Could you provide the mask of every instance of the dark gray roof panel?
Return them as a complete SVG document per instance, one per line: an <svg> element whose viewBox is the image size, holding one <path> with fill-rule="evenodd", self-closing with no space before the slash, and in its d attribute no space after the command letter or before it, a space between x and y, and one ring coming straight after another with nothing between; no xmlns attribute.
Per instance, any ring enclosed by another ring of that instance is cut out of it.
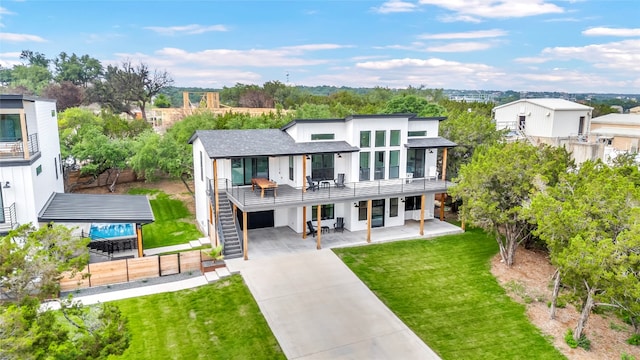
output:
<svg viewBox="0 0 640 360"><path fill-rule="evenodd" d="M200 139L210 159L248 157L255 156L276 156L299 155L319 153L354 152L360 150L343 141L323 141L296 143L292 137L282 130L276 129L254 129L250 130L197 130L188 142L192 144L196 137Z"/></svg>
<svg viewBox="0 0 640 360"><path fill-rule="evenodd" d="M447 139L440 137L434 137L430 138L412 138L408 139L408 144L405 146L408 148L446 148L453 147L457 146L457 144Z"/></svg>
<svg viewBox="0 0 640 360"><path fill-rule="evenodd" d="M144 195L107 195L64 193L54 193L52 197L41 212L38 219L41 222L101 222L124 223L138 223L143 224L153 222L155 219L148 198Z"/></svg>

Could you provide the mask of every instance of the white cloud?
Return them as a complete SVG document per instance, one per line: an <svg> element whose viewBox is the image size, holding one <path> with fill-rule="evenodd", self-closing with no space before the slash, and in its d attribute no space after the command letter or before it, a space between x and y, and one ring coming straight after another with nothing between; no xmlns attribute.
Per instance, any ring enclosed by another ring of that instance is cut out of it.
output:
<svg viewBox="0 0 640 360"><path fill-rule="evenodd" d="M5 8L0 6L0 15L13 15L16 13L9 11L9 10Z"/></svg>
<svg viewBox="0 0 640 360"><path fill-rule="evenodd" d="M395 13L412 12L417 10L418 8L416 4L400 0L389 0L381 5L381 6L376 8L372 8L373 11L384 14L391 13Z"/></svg>
<svg viewBox="0 0 640 360"><path fill-rule="evenodd" d="M6 33L0 33L0 41L15 42L46 42L46 40L39 36L35 35L28 34Z"/></svg>
<svg viewBox="0 0 640 360"><path fill-rule="evenodd" d="M4 53L0 53L0 66L4 67L5 68L10 68L14 66L14 65L18 65L21 64L20 57L21 53L19 52L6 52Z"/></svg>
<svg viewBox="0 0 640 360"><path fill-rule="evenodd" d="M427 47L427 51L436 52L467 52L485 50L491 48L495 44L487 42L485 43L479 42L457 42L443 45Z"/></svg>
<svg viewBox="0 0 640 360"><path fill-rule="evenodd" d="M459 14L455 15L443 15L438 17L438 19L442 22L448 23L455 22L463 22L476 23L480 23L483 21L482 20L476 17L471 16L467 15L462 15Z"/></svg>
<svg viewBox="0 0 640 360"><path fill-rule="evenodd" d="M418 36L418 38L423 39L471 39L490 38L506 36L508 34L506 31L499 29L492 29L490 30L483 30L463 32L450 33L428 34L423 34Z"/></svg>
<svg viewBox="0 0 640 360"><path fill-rule="evenodd" d="M582 34L588 36L607 36L630 37L640 37L640 28L619 28L599 27L595 27L583 31Z"/></svg>
<svg viewBox="0 0 640 360"><path fill-rule="evenodd" d="M518 63L533 64L539 64L544 63L549 61L551 59L540 57L520 57L513 60Z"/></svg>
<svg viewBox="0 0 640 360"><path fill-rule="evenodd" d="M347 45L331 44L328 43L324 44L310 44L293 46L281 47L280 49L296 51L309 51L328 50L332 50L344 48L349 48L354 46Z"/></svg>
<svg viewBox="0 0 640 360"><path fill-rule="evenodd" d="M216 31L217 32L223 32L228 31L227 27L223 25L208 25L208 26L196 24L191 24L189 25L181 26L177 26L161 27L153 26L145 27L145 29L153 31L163 35L187 34L190 35L199 34Z"/></svg>
<svg viewBox="0 0 640 360"><path fill-rule="evenodd" d="M594 44L578 47L557 47L545 48L542 52L543 56L560 60L578 60L591 63L598 68L618 69L627 72L636 73L640 72L640 68L636 65L640 62L640 39L636 40L627 40L602 44Z"/></svg>
<svg viewBox="0 0 640 360"><path fill-rule="evenodd" d="M427 5L432 5L444 8L454 12L459 15L466 16L472 19L477 17L484 18L515 18L532 16L555 13L563 13L564 9L552 3L542 0L419 0L420 4Z"/></svg>

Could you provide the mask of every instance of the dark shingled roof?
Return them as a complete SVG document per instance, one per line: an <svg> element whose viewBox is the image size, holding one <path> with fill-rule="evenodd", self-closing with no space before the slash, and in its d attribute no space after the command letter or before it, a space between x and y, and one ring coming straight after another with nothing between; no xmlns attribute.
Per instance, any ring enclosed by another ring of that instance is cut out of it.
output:
<svg viewBox="0 0 640 360"><path fill-rule="evenodd" d="M148 198L144 195L106 195L86 194L64 193L54 193L39 215L38 221L43 222L100 222L123 223L137 223L144 224L153 222L155 219Z"/></svg>
<svg viewBox="0 0 640 360"><path fill-rule="evenodd" d="M435 137L431 138L409 138L406 147L409 148L444 148L453 147L457 146L457 144L447 139L440 137Z"/></svg>
<svg viewBox="0 0 640 360"><path fill-rule="evenodd" d="M250 130L197 130L188 142L192 143L198 137L201 141L210 159L247 157L256 156L279 156L327 153L355 152L360 150L344 141L320 141L296 143L292 137L282 130L276 129L254 129Z"/></svg>

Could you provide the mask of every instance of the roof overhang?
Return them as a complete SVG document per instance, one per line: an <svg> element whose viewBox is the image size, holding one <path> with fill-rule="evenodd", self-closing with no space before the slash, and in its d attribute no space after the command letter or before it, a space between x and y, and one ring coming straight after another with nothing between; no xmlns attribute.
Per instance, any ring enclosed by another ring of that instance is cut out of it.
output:
<svg viewBox="0 0 640 360"><path fill-rule="evenodd" d="M405 147L410 148L448 148L457 146L457 144L447 139L440 137L432 137L428 138L410 138L405 146Z"/></svg>
<svg viewBox="0 0 640 360"><path fill-rule="evenodd" d="M75 222L130 223L145 224L153 222L155 219L150 204L149 200L146 195L108 195L86 194L64 193L53 193L51 197L38 216L38 222Z"/></svg>

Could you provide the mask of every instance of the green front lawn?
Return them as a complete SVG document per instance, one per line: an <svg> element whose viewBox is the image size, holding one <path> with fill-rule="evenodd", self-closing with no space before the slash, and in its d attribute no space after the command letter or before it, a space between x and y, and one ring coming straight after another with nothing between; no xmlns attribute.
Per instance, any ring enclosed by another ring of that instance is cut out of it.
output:
<svg viewBox="0 0 640 360"><path fill-rule="evenodd" d="M333 249L341 258L384 303L436 352L444 359L565 359L527 318L524 306L511 300L489 271L489 259L497 253L497 245L494 239L477 230L470 230L463 234L443 237L431 240L405 241L369 246Z"/></svg>
<svg viewBox="0 0 640 360"><path fill-rule="evenodd" d="M154 223L149 224L142 226L143 234L144 248L147 249L186 243L192 240L195 240L203 236L193 223L193 217L182 201L172 198L168 195L158 190L133 189L128 193L133 194L148 194L152 195L150 202L154 215L155 219Z"/></svg>
<svg viewBox="0 0 640 360"><path fill-rule="evenodd" d="M282 351L253 298L239 274L209 285L194 289L153 295L117 301L115 302L128 319L132 336L130 346L123 355L111 359L285 359Z"/></svg>

